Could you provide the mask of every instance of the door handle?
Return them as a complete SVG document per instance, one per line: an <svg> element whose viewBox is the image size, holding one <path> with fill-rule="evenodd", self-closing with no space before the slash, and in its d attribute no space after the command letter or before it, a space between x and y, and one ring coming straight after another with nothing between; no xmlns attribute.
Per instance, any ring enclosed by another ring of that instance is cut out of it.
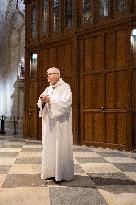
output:
<svg viewBox="0 0 136 205"><path fill-rule="evenodd" d="M105 109L102 105L101 110L104 111L105 111Z"/></svg>

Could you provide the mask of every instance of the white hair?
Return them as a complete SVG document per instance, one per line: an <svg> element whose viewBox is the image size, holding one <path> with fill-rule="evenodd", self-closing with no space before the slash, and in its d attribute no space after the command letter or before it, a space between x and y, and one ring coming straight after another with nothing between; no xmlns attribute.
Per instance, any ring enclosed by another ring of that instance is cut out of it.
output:
<svg viewBox="0 0 136 205"><path fill-rule="evenodd" d="M51 74L54 73L59 75L60 77L60 70L59 69L55 67L52 67L47 70L47 74Z"/></svg>

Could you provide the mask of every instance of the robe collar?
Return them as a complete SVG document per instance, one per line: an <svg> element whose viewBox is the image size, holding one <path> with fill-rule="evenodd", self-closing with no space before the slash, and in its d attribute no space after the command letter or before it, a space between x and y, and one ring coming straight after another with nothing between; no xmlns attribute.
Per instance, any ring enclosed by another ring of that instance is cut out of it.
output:
<svg viewBox="0 0 136 205"><path fill-rule="evenodd" d="M52 88L54 88L61 85L65 83L62 79L63 78L60 78L57 83L53 85L51 84L50 84Z"/></svg>

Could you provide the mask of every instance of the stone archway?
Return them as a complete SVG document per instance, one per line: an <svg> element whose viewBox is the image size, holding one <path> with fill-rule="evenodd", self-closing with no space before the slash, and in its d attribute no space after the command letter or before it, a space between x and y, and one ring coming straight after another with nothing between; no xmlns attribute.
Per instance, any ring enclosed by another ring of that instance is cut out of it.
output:
<svg viewBox="0 0 136 205"><path fill-rule="evenodd" d="M6 27L7 31L6 40L6 45L7 51L6 49L7 63L7 79L6 83L7 91L6 95L7 103L7 109L6 111L8 118L6 121L6 132L9 134L18 133L16 134L22 135L23 133L23 123L24 103L24 80L20 80L18 77L18 69L21 57L23 56L24 58L25 49L24 51L25 39L25 31L24 14L17 10L12 16L12 23L9 28ZM15 128L15 124L16 122L16 126Z"/></svg>

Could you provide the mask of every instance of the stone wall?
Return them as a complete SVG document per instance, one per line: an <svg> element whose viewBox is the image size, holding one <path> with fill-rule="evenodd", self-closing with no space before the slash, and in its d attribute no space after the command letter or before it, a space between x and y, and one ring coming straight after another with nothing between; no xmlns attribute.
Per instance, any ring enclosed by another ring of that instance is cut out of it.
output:
<svg viewBox="0 0 136 205"><path fill-rule="evenodd" d="M0 78L3 80L0 80L0 92L3 99L2 100L2 105L0 109L0 115L4 114L8 117L5 121L5 130L6 134L16 134L22 135L23 131L23 124L24 102L24 79L20 80L18 76L18 70L21 57L25 55L25 47L24 49L25 43L25 16L24 11L25 13L25 8L23 2L24 1L10 0L9 0L7 6L7 10L6 8L4 23L3 21L4 26L4 30L3 34L4 38L3 42L4 46L3 47L4 59L2 58L0 59L0 63L1 65L1 61L5 62L2 64L4 64L3 69L0 65L0 70L4 70L3 75L1 71ZM14 118L15 120L17 122L14 122ZM15 128L16 126L16 130L15 132Z"/></svg>

